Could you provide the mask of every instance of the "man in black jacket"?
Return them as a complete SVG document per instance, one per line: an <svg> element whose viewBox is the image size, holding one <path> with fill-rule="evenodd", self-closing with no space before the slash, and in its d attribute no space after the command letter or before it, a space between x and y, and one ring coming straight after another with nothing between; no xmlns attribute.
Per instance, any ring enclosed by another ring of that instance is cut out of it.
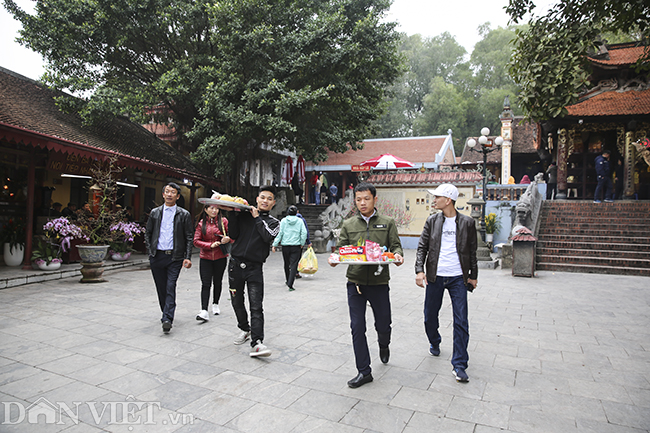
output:
<svg viewBox="0 0 650 433"><path fill-rule="evenodd" d="M275 188L271 186L262 186L259 191L257 198L257 208L253 208L248 212L237 212L229 217L229 225L230 237L235 240L232 246L229 268L229 283L231 295L231 300L238 322L238 326L241 331L234 341L236 345L244 344L251 337L251 357L262 357L269 356L272 352L263 344L264 334L263 297L264 293L263 264L269 255L270 245L279 232L279 221L269 214L275 203ZM248 316L244 303L244 289L247 284L251 320L249 325Z"/></svg>
<svg viewBox="0 0 650 433"><path fill-rule="evenodd" d="M147 223L145 235L145 243L162 313L162 327L164 333L169 333L172 327L176 305L176 283L180 273L181 267L190 268L194 232L190 213L176 204L180 196L180 188L176 183L170 182L163 189L164 204L152 210Z"/></svg>
<svg viewBox="0 0 650 433"><path fill-rule="evenodd" d="M474 220L470 217L458 213L455 208L455 202L458 196L458 189L450 184L442 184L433 192L435 208L443 211L429 217L425 223L418 245L415 268L417 286L426 287L424 311L425 330L430 343L429 353L434 356L440 356L440 344L442 339L439 332L439 314L445 288L449 291L452 305L454 321L453 340L452 372L460 383L469 381L466 371L469 357L467 351L469 339L469 330L467 300L467 290L472 291L477 285L478 270L476 253L477 247L477 237Z"/></svg>

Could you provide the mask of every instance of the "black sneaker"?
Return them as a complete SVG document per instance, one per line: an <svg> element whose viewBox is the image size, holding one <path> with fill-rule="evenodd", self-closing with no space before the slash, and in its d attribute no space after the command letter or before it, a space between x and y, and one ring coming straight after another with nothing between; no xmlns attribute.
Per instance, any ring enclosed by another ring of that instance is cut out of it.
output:
<svg viewBox="0 0 650 433"><path fill-rule="evenodd" d="M469 378L464 369L459 367L457 367L452 370L452 375L453 373L455 377L457 381L458 382L468 382Z"/></svg>
<svg viewBox="0 0 650 433"><path fill-rule="evenodd" d="M172 327L172 323L169 321L163 321L162 326L163 332L167 335L170 331Z"/></svg>
<svg viewBox="0 0 650 433"><path fill-rule="evenodd" d="M440 354L440 348L439 344L433 345L434 344L430 345L429 353L433 356L439 356Z"/></svg>

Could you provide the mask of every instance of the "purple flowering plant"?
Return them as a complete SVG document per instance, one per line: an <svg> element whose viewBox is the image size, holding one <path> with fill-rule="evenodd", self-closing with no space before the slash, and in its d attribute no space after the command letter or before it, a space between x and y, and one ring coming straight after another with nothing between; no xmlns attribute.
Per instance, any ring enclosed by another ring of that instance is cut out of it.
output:
<svg viewBox="0 0 650 433"><path fill-rule="evenodd" d="M60 217L47 222L43 227L44 235L44 239L37 239L35 247L32 254L32 260L38 264L43 263L61 262L61 253L66 252L70 249L72 240L77 239L87 239L79 227L72 223L66 217Z"/></svg>
<svg viewBox="0 0 650 433"><path fill-rule="evenodd" d="M136 236L144 233L145 229L135 222L130 222L120 221L110 227L111 239L110 247L112 252L122 254L134 251L131 247Z"/></svg>

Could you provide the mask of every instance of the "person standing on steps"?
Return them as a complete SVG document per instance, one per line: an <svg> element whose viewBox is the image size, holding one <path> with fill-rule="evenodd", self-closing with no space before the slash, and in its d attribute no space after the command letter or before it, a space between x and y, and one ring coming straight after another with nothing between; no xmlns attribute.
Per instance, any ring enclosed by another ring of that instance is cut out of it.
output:
<svg viewBox="0 0 650 433"><path fill-rule="evenodd" d="M595 165L597 176L597 185L594 194L594 203L601 203L601 198L604 198L604 202L613 202L612 197L612 192L613 186L611 176L610 164L609 160L611 152L606 149L595 159Z"/></svg>
<svg viewBox="0 0 650 433"><path fill-rule="evenodd" d="M366 307L369 302L373 312L378 339L380 360L384 364L388 363L390 355L389 347L391 336L391 310L388 283L390 279L389 266L384 264L380 273L378 265L349 265L346 275L347 279L347 293L353 346L358 374L346 383L351 388L356 388L373 381L370 365L371 361L366 336ZM390 217L379 215L376 208L376 189L371 183L360 183L354 189L355 204L360 213L344 221L340 234L337 247L349 245L356 245L368 239L385 247L394 254L397 266L404 264L403 252L395 221ZM330 262L331 267L338 264Z"/></svg>
<svg viewBox="0 0 650 433"><path fill-rule="evenodd" d="M271 244L279 231L279 221L269 213L275 204L275 187L268 185L260 187L257 199L257 207L251 208L250 211L232 212L229 221L230 238L236 239L232 245L231 258L229 265L229 284L232 304L237 320L240 332L233 342L237 345L242 344L251 339L251 357L265 357L271 355L271 350L263 344L264 336L264 321L263 308L264 286L263 265L269 254ZM244 302L244 291L247 286L250 312L250 325Z"/></svg>
<svg viewBox="0 0 650 433"><path fill-rule="evenodd" d="M453 313L453 339L452 372L458 382L468 382L469 378L466 372L469 358L467 350L469 339L469 330L467 300L467 292L475 289L477 285L478 269L476 252L477 248L477 237L475 223L471 217L458 213L455 208L455 203L459 193L456 187L450 184L443 184L430 193L434 195L433 208L443 211L427 217L417 248L415 268L417 286L426 287L424 307L424 318L425 330L430 344L429 353L434 356L440 356L440 344L442 340L439 331L439 314L445 289L449 291Z"/></svg>
<svg viewBox="0 0 650 433"><path fill-rule="evenodd" d="M147 223L145 235L145 244L148 254L152 273L157 291L160 308L162 312L162 328L164 333L169 333L172 327L176 305L176 284L182 267L189 269L192 265L191 260L193 237L194 232L190 213L176 204L181 195L180 188L176 183L171 182L163 187L164 204L151 210Z"/></svg>
<svg viewBox="0 0 650 433"><path fill-rule="evenodd" d="M296 206L290 205L287 211L287 216L281 220L279 232L274 241L272 251L276 253L276 247L282 245L282 252L284 263L285 279L285 283L290 291L294 291L294 282L296 278L298 265L302 251L302 247L307 238L307 232L305 224L301 218L297 217L298 210Z"/></svg>
<svg viewBox="0 0 650 433"><path fill-rule="evenodd" d="M201 311L197 314L196 319L205 322L209 320L208 308L210 296L210 289L213 288L213 295L212 312L215 316L220 314L219 302L222 289L222 281L227 263L228 252L231 240L228 234L228 220L223 218L218 207L213 205L206 205L199 216L194 235L194 246L200 249L200 259L199 268L201 280Z"/></svg>

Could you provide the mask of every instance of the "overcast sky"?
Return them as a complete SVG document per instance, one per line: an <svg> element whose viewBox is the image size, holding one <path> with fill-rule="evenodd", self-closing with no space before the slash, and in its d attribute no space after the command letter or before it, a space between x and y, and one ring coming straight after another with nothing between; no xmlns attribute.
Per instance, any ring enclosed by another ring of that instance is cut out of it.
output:
<svg viewBox="0 0 650 433"><path fill-rule="evenodd" d="M474 44L479 41L478 26L490 21L492 28L508 26L508 17L503 9L509 0L395 0L386 19L400 23L397 29L410 35L418 33L426 37L436 36L444 32L452 34L460 45L464 46L468 53L472 51ZM0 66L37 80L44 72L42 58L37 54L15 42L20 26L4 8L0 0ZM15 0L26 11L32 11L34 2L30 0ZM553 0L540 0L535 3L541 5L553 4Z"/></svg>

